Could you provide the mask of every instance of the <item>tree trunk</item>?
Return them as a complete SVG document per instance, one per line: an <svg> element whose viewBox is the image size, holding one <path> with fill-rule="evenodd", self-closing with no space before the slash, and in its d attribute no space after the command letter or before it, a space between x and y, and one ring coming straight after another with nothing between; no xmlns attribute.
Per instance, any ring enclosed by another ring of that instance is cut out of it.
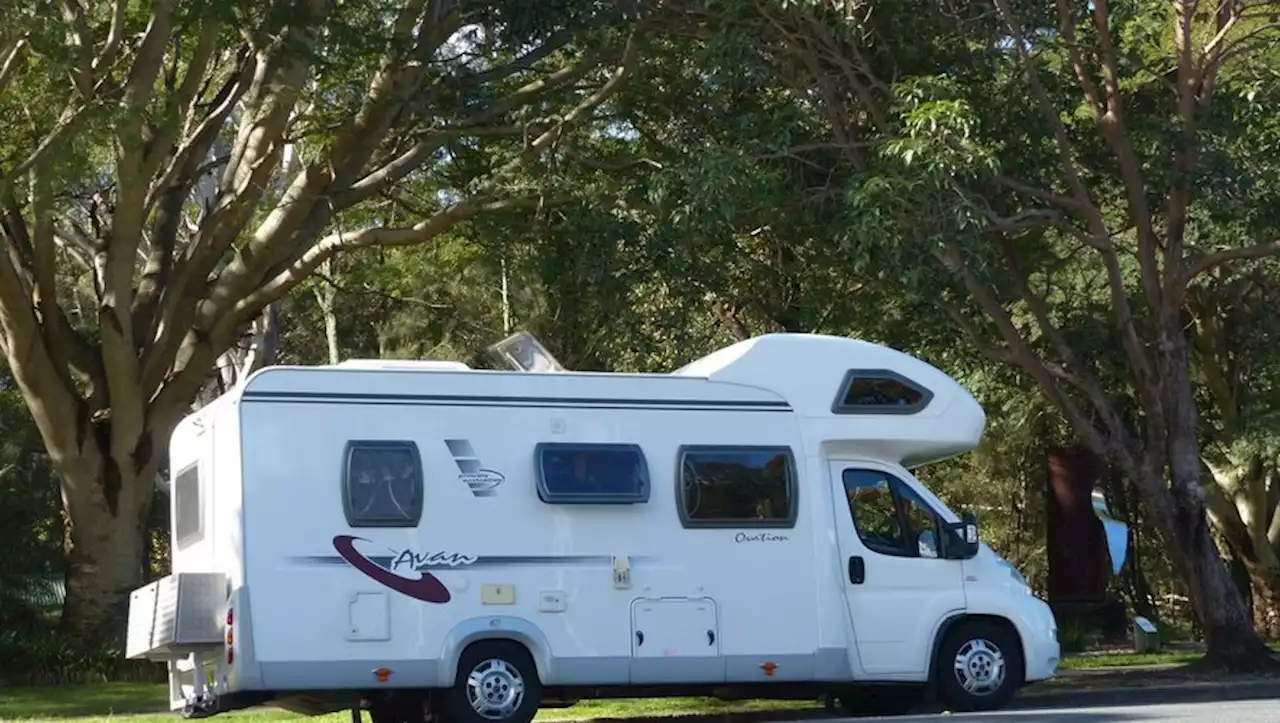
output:
<svg viewBox="0 0 1280 723"><path fill-rule="evenodd" d="M1222 537L1218 537L1216 541L1220 550L1224 550L1227 554L1229 570L1233 580L1245 606L1246 613L1250 615L1254 614L1251 576L1248 566L1237 549Z"/></svg>
<svg viewBox="0 0 1280 723"><path fill-rule="evenodd" d="M1257 635L1247 609L1214 543L1202 510L1199 524L1195 520L1195 512L1182 500L1175 500L1176 524L1183 529L1177 535L1178 550L1192 602L1203 628L1208 658L1211 663L1235 670L1255 670L1268 667L1272 662L1271 652Z"/></svg>
<svg viewBox="0 0 1280 723"><path fill-rule="evenodd" d="M1273 574L1256 574L1250 570L1250 579L1253 597L1253 610L1254 626L1258 633L1271 640L1280 640L1280 575Z"/></svg>
<svg viewBox="0 0 1280 723"><path fill-rule="evenodd" d="M154 489L151 462L138 473L121 470L111 461L90 453L79 459L71 459L60 471L66 520L64 542L67 557L66 594L61 621L64 630L79 641L87 644L119 642L126 633L129 593L143 584L148 550L146 524ZM136 479L123 478L136 473Z"/></svg>
<svg viewBox="0 0 1280 723"><path fill-rule="evenodd" d="M324 322L325 334L327 346L328 363L335 365L341 362L341 355L338 334L338 321L336 311L337 290L333 284L334 276L334 265L332 260L328 260L320 266L321 281L316 285L314 293Z"/></svg>
<svg viewBox="0 0 1280 723"><path fill-rule="evenodd" d="M322 312L324 319L328 358L329 363L335 365L341 362L341 355L338 334L338 320L331 298L328 304L322 307Z"/></svg>
<svg viewBox="0 0 1280 723"><path fill-rule="evenodd" d="M1175 566L1186 580L1193 607L1203 627L1209 663L1234 670L1256 670L1275 666L1271 652L1254 630L1253 622L1213 538L1207 514L1202 461L1196 431L1197 413L1191 382L1186 340L1178 309L1164 308L1158 314L1157 355L1163 384L1160 393L1166 426L1166 447L1170 483L1166 491L1163 476L1146 480L1144 486L1153 500L1166 499L1169 509L1152 511L1165 536Z"/></svg>

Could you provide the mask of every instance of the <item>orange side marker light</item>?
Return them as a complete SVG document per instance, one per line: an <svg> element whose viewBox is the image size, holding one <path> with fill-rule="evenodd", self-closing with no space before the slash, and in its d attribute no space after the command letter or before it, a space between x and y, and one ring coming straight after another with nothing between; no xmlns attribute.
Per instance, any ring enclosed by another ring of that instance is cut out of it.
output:
<svg viewBox="0 0 1280 723"><path fill-rule="evenodd" d="M385 667L381 667L373 671L374 675L379 683L387 683L393 671Z"/></svg>

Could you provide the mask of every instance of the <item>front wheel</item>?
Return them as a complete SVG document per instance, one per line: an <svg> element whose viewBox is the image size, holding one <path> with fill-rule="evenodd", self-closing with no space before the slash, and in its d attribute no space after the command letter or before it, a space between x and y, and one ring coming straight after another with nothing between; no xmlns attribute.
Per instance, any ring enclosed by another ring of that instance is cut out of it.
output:
<svg viewBox="0 0 1280 723"><path fill-rule="evenodd" d="M952 709L958 711L989 711L1003 708L1015 693L1023 678L1024 663L1019 639L1004 627L985 620L975 620L960 624L948 633L938 653L936 675L942 699Z"/></svg>
<svg viewBox="0 0 1280 723"><path fill-rule="evenodd" d="M540 707L541 687L532 659L524 647L511 641L484 640L469 646L460 658L455 685L444 693L442 704L448 720L460 723L530 723Z"/></svg>

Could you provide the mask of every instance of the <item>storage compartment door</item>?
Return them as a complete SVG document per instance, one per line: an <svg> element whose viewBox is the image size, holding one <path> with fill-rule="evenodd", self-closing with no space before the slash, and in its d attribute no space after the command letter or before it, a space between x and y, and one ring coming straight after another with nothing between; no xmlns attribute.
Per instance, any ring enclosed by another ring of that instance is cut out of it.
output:
<svg viewBox="0 0 1280 723"><path fill-rule="evenodd" d="M632 606L632 654L631 681L637 684L662 683L716 683L725 681L725 664L720 652L720 640L716 603L710 598L662 598L658 599L637 599Z"/></svg>
<svg viewBox="0 0 1280 723"><path fill-rule="evenodd" d="M390 640L391 632L389 599L386 593L378 591L354 591L349 594L347 601L347 626L345 640L354 641L380 642Z"/></svg>

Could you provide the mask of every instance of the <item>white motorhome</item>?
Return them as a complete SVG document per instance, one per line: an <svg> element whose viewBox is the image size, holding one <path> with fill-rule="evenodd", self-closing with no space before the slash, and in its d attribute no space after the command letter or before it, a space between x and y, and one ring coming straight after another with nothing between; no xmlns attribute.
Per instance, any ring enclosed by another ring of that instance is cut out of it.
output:
<svg viewBox="0 0 1280 723"><path fill-rule="evenodd" d="M374 722L420 721L436 712L466 723L527 723L538 709L591 697L681 695L814 698L835 693L850 710L905 710L927 686L955 709L998 709L1024 683L1053 676L1060 658L1055 619L1018 572L977 540L977 523L950 510L907 470L970 450L978 443L986 420L982 408L959 383L920 359L872 343L817 335L776 334L739 342L667 374L491 371L451 363L360 362L318 367L267 367L183 421L171 437L172 575L132 594L127 655L169 662L172 707L194 717L266 703L305 713L370 710Z"/></svg>

